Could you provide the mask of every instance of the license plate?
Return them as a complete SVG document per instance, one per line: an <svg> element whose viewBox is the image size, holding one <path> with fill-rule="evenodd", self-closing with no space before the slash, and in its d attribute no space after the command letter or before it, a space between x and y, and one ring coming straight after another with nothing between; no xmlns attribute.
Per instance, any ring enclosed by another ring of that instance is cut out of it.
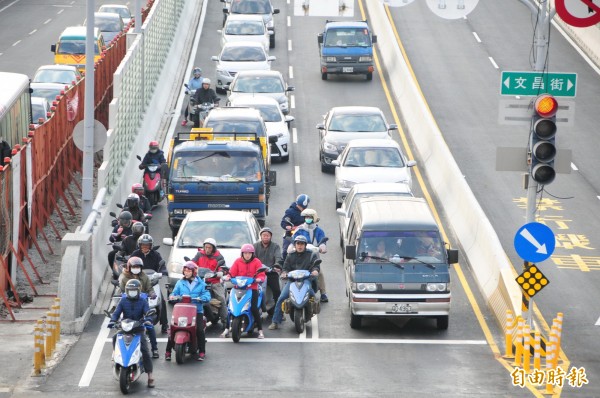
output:
<svg viewBox="0 0 600 398"><path fill-rule="evenodd" d="M418 312L418 304L414 303L395 303L391 304L388 304L386 309L386 313L399 314L419 313Z"/></svg>
<svg viewBox="0 0 600 398"><path fill-rule="evenodd" d="M342 70L343 73L353 73L353 67L343 67Z"/></svg>

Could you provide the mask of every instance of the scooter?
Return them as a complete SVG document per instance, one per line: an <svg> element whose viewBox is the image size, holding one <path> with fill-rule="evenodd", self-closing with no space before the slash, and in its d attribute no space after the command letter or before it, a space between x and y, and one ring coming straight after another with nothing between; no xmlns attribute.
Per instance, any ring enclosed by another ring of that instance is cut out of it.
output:
<svg viewBox="0 0 600 398"><path fill-rule="evenodd" d="M120 389L123 394L128 394L131 384L136 381L145 370L143 364L141 348L141 338L145 338L145 333L141 335L139 333L152 325L146 325L143 320L122 319L121 321L117 321L114 327L118 330L112 357L113 375L119 381ZM150 317L154 315L153 310L149 310L144 317ZM105 312L106 316L110 316L109 312Z"/></svg>
<svg viewBox="0 0 600 398"><path fill-rule="evenodd" d="M247 277L239 276L231 279L233 286L230 296L228 306L228 320L231 327L231 332L232 340L236 343L240 342L241 334L245 332L249 334L252 333L256 325L251 310L252 291L250 287L255 281L256 276L261 273L266 271L269 267L261 266L253 277ZM258 307L262 317L262 303L264 296L262 285L258 285L259 290Z"/></svg>
<svg viewBox="0 0 600 398"><path fill-rule="evenodd" d="M310 274L309 270L294 270L287 274L288 281L291 282L289 298L283 302L283 312L289 314L290 318L294 323L296 331L300 334L304 332L305 323L309 322L313 316L320 312L320 302L309 294L313 282L316 278ZM316 260L314 264L320 264L322 260Z"/></svg>
<svg viewBox="0 0 600 398"><path fill-rule="evenodd" d="M150 309L154 309L156 313L152 320L153 325L155 325L159 322L161 314L162 302L163 298L159 282L162 277L162 273L156 272L151 269L143 269L143 271L150 279L152 287L154 294L148 296L148 303Z"/></svg>
<svg viewBox="0 0 600 398"><path fill-rule="evenodd" d="M169 301L176 304L173 308L168 337L174 342L175 356L177 364L183 364L186 353L196 353L198 349L198 342L196 337L197 317L197 306L192 302L200 302L200 298L192 298L187 294L182 296L172 296ZM203 316L201 321L202 323L201 327L206 328L206 318Z"/></svg>
<svg viewBox="0 0 600 398"><path fill-rule="evenodd" d="M210 111L217 105L214 103L209 102L205 102L201 104L196 104L195 99L191 99L190 102L191 104L193 100L194 107L194 111L192 115L193 124L194 128L202 127L205 119Z"/></svg>
<svg viewBox="0 0 600 398"><path fill-rule="evenodd" d="M149 200L152 206L156 205L164 198L161 194L161 164L146 164L143 177L143 184L145 192L144 194ZM138 154L137 156L136 156L138 160L142 161L142 159Z"/></svg>
<svg viewBox="0 0 600 398"><path fill-rule="evenodd" d="M204 303L203 307L206 320L212 324L217 324L220 319L219 314L219 309L216 305L212 303L213 299L218 301L214 295L212 288L212 283L208 280L215 278L223 278L223 271L215 272L207 268L198 268L197 271L199 277L203 279L206 285L206 289L211 291L211 301L207 303ZM228 301L228 294L227 289L223 288L225 296L225 303L229 302Z"/></svg>

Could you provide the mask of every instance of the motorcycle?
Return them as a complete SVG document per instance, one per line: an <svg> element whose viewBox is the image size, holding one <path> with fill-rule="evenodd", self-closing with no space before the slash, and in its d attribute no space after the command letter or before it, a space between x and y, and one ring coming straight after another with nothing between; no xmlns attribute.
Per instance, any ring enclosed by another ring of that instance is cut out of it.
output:
<svg viewBox="0 0 600 398"><path fill-rule="evenodd" d="M200 302L200 298L192 298L188 295L170 297L170 303L176 303L173 308L169 331L169 337L174 343L176 363L181 364L184 362L186 353L196 353L198 349L198 343L196 335L197 319L197 306L192 302ZM201 321L202 323L201 327L206 328L206 318L203 316Z"/></svg>
<svg viewBox="0 0 600 398"><path fill-rule="evenodd" d="M249 334L252 333L256 325L251 310L252 291L250 287L255 281L256 276L269 268L262 266L257 271L253 277L248 277L240 276L230 279L233 286L230 296L228 306L228 319L231 326L231 332L232 340L236 343L240 342L241 334L245 332ZM258 284L259 292L258 307L262 317L262 302L264 299L262 284Z"/></svg>
<svg viewBox="0 0 600 398"><path fill-rule="evenodd" d="M154 294L148 295L148 303L150 309L154 309L156 313L152 320L153 325L155 325L159 322L161 313L163 296L161 290L159 282L162 277L162 273L156 272L151 269L143 269L143 271L150 279L152 287Z"/></svg>
<svg viewBox="0 0 600 398"><path fill-rule="evenodd" d="M119 381L120 389L123 394L128 394L131 384L136 381L145 370L143 364L141 348L141 338L145 338L145 334L139 335L141 331L153 326L145 324L143 320L122 319L116 322L114 328L117 328L117 336L113 352L112 359L113 375ZM154 310L150 310L144 315L147 317L153 316ZM104 313L110 317L109 312Z"/></svg>
<svg viewBox="0 0 600 398"><path fill-rule="evenodd" d="M212 299L208 303L204 303L203 307L206 320L212 324L217 324L220 319L219 314L219 307L221 304L216 297L213 292L212 287L212 283L208 280L215 278L223 278L223 271L215 272L207 268L197 268L198 276L204 280L206 285L206 289L210 290ZM225 297L225 303L229 302L228 301L228 294L227 289L223 288Z"/></svg>
<svg viewBox="0 0 600 398"><path fill-rule="evenodd" d="M149 200L151 205L154 206L158 204L163 198L163 195L161 195L161 186L162 182L161 177L161 164L146 164L144 171L143 182L144 190L144 194ZM138 160L142 161L142 159L138 154L137 156L136 156Z"/></svg>
<svg viewBox="0 0 600 398"><path fill-rule="evenodd" d="M190 104L193 108L193 113L191 110L190 112L193 122L194 128L198 128L203 126L204 121L210 111L216 106L218 106L218 100L217 103L205 102L197 105L196 101L193 96L190 100Z"/></svg>
<svg viewBox="0 0 600 398"><path fill-rule="evenodd" d="M294 321L295 329L299 334L304 332L305 323L309 322L313 316L320 312L320 302L313 297L310 297L309 292L312 284L316 277L312 276L308 270L293 270L287 274L288 281L291 282L289 298L283 302L283 312L289 315L291 320ZM315 264L320 264L322 260L316 260Z"/></svg>

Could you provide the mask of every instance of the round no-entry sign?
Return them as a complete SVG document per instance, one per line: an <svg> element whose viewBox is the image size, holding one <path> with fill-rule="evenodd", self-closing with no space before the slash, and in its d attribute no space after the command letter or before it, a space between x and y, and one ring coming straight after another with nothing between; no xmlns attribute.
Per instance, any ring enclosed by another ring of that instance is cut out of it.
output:
<svg viewBox="0 0 600 398"><path fill-rule="evenodd" d="M600 22L600 4L595 4L594 1L599 2L596 0L555 0L555 6L557 14L568 24L575 27L590 27Z"/></svg>

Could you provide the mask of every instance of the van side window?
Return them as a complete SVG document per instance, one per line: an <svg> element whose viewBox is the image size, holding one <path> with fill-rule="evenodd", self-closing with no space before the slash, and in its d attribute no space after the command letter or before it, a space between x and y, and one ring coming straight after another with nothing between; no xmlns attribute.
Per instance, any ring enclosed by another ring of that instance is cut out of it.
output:
<svg viewBox="0 0 600 398"><path fill-rule="evenodd" d="M356 227L355 218L353 217L350 222L348 232L349 230L348 237L348 244L354 244L354 243L356 239Z"/></svg>

